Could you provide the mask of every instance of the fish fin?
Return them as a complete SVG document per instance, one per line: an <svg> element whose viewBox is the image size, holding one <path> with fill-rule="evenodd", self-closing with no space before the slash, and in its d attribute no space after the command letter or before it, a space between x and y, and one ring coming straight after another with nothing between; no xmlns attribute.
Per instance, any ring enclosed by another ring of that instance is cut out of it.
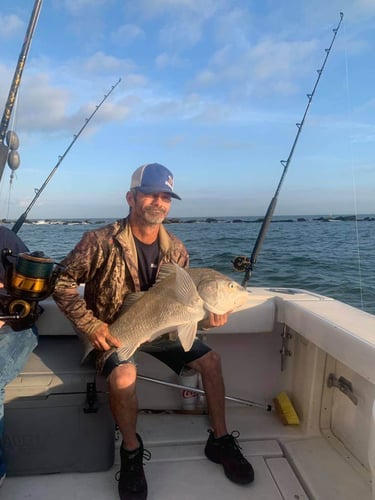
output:
<svg viewBox="0 0 375 500"><path fill-rule="evenodd" d="M143 296L145 292L133 292L135 293L129 293L126 297L122 308L122 312L126 310Z"/></svg>
<svg viewBox="0 0 375 500"><path fill-rule="evenodd" d="M179 339L183 348L185 352L190 350L192 346L196 336L197 330L197 323L195 322L189 322L191 323L186 323L178 326L177 330Z"/></svg>
<svg viewBox="0 0 375 500"><path fill-rule="evenodd" d="M83 354L81 360L81 364L84 364L87 360L90 354L94 349L94 348L90 342L89 343L88 339L84 339L86 340L83 340Z"/></svg>
<svg viewBox="0 0 375 500"><path fill-rule="evenodd" d="M121 353L121 358L127 360L131 358L131 357L135 352L138 348L140 344L138 343L128 343L125 345L123 345L115 351L119 352L117 353Z"/></svg>
<svg viewBox="0 0 375 500"><path fill-rule="evenodd" d="M161 281L176 273L176 268L181 267L174 263L165 263L161 265L158 275L156 279L155 284L156 285Z"/></svg>
<svg viewBox="0 0 375 500"><path fill-rule="evenodd" d="M160 282L174 274L176 280L175 287L175 298L181 303L187 306L196 307L198 303L204 304L198 292L194 281L185 269L174 263L166 263L161 266L157 280L153 286L157 286Z"/></svg>
<svg viewBox="0 0 375 500"><path fill-rule="evenodd" d="M175 294L178 301L183 304L187 306L196 307L198 302L203 305L203 301L199 295L195 284L193 280L187 272L182 268L178 266L175 266L176 280L176 287Z"/></svg>

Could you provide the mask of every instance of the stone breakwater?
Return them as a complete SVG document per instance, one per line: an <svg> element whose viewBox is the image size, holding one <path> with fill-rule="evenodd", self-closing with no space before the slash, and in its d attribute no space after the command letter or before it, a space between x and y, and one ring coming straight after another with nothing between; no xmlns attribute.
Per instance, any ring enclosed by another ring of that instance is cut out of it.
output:
<svg viewBox="0 0 375 500"><path fill-rule="evenodd" d="M344 222L361 221L375 221L375 216L365 216L345 215L343 216L291 217L284 218L280 217L273 218L270 222L277 223L310 222L312 221L327 222L333 222L340 221ZM232 218L228 217L224 218L209 217L205 218L193 218L183 217L181 218L169 218L165 220L164 224L172 224L217 223L262 223L264 219L263 217ZM103 225L118 218L109 219L27 219L23 224L30 225ZM1 219L0 223L11 226L17 221L14 220Z"/></svg>
<svg viewBox="0 0 375 500"><path fill-rule="evenodd" d="M289 218L283 219L279 218L271 220L271 222L280 223L304 222L315 221L327 222L338 221L375 221L375 217L372 216L360 217L353 215L349 215L347 216L339 216L335 217L331 216L327 217L322 216L309 218L305 217ZM215 223L221 222L230 223L262 223L264 219L263 217L260 217L252 219L245 219L239 218L227 219L213 218L208 218L187 219L183 218L168 218L165 223Z"/></svg>

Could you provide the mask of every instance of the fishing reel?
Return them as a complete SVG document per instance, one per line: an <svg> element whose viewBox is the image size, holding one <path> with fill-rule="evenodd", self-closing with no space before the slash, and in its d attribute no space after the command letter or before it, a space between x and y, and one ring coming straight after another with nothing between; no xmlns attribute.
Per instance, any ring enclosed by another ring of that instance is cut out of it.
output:
<svg viewBox="0 0 375 500"><path fill-rule="evenodd" d="M244 256L238 256L231 261L233 265L235 271L239 272L243 272L249 268L250 264L250 260L248 257Z"/></svg>
<svg viewBox="0 0 375 500"><path fill-rule="evenodd" d="M59 273L59 268L54 266L54 262L42 252L24 253L13 255L11 249L4 248L1 253L1 258L4 269L4 288L0 290L0 319L6 322L13 330L18 331L29 328L35 324L42 310L38 302L47 298L53 291L56 280Z"/></svg>

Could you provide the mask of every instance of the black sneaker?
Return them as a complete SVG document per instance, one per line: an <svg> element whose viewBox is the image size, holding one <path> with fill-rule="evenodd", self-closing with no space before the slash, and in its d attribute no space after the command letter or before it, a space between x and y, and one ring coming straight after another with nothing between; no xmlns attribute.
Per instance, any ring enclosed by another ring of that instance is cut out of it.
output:
<svg viewBox="0 0 375 500"><path fill-rule="evenodd" d="M216 463L223 465L225 475L232 481L239 484L246 484L251 483L254 479L254 471L250 463L245 459L240 450L240 447L237 441L239 435L239 431L233 431L230 435L228 434L219 438L215 439L212 431L209 431L210 435L205 447L205 454L207 458Z"/></svg>
<svg viewBox="0 0 375 500"><path fill-rule="evenodd" d="M140 445L138 449L130 452L125 450L122 444L120 450L121 466L118 480L119 482L118 487L119 495L121 500L146 500L147 496L147 484L143 467L143 459L150 460L151 454L149 451L144 449L141 437L137 434Z"/></svg>

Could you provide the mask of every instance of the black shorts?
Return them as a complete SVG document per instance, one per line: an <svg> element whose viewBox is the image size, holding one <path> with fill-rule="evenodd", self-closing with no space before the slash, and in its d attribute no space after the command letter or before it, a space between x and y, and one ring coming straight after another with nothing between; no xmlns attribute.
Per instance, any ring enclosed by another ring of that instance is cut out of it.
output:
<svg viewBox="0 0 375 500"><path fill-rule="evenodd" d="M156 358L171 368L175 373L179 375L185 365L201 357L211 351L211 348L204 344L200 339L196 338L190 350L185 352L178 338L175 340L170 340L167 336L163 336L151 342L143 344L138 350L149 354ZM114 368L120 364L131 363L136 364L135 357L125 360L120 359L117 352L115 352L105 361L102 372L105 377L108 377Z"/></svg>

